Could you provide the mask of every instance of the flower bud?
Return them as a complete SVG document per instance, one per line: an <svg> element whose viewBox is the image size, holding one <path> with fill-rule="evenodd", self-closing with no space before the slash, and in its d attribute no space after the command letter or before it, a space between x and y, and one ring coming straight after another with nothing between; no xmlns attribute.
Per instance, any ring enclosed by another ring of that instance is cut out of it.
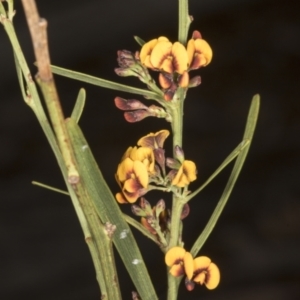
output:
<svg viewBox="0 0 300 300"><path fill-rule="evenodd" d="M186 288L188 291L192 291L194 289L195 285L195 283L191 280L189 280L186 276L185 283Z"/></svg>
<svg viewBox="0 0 300 300"><path fill-rule="evenodd" d="M188 86L189 88L196 87L201 84L201 78L200 76L196 76L191 79L190 80Z"/></svg>
<svg viewBox="0 0 300 300"><path fill-rule="evenodd" d="M136 64L136 61L134 57L133 53L127 50L117 51L118 56L117 60L120 67L124 68L129 67L130 67Z"/></svg>
<svg viewBox="0 0 300 300"><path fill-rule="evenodd" d="M184 153L182 149L182 148L177 145L176 145L174 149L175 155L178 160L182 163L184 160Z"/></svg>
<svg viewBox="0 0 300 300"><path fill-rule="evenodd" d="M166 161L166 165L170 168L176 170L177 170L181 167L181 163L176 159L171 158L167 158Z"/></svg>
<svg viewBox="0 0 300 300"><path fill-rule="evenodd" d="M157 203L156 208L155 206L155 210L156 218L158 219L160 214L165 210L165 201L162 199L160 199Z"/></svg>
<svg viewBox="0 0 300 300"><path fill-rule="evenodd" d="M178 171L175 169L174 169L170 171L167 175L168 180L172 182L176 175Z"/></svg>
<svg viewBox="0 0 300 300"><path fill-rule="evenodd" d="M143 196L140 200L140 205L142 209L143 209L147 216L152 216L153 214L153 212L150 204Z"/></svg>
<svg viewBox="0 0 300 300"><path fill-rule="evenodd" d="M182 220L188 216L190 212L190 207L188 203L187 203L185 204L184 204L181 214L180 219Z"/></svg>
<svg viewBox="0 0 300 300"><path fill-rule="evenodd" d="M178 85L183 88L187 88L189 85L189 75L187 71L184 71L182 75L180 76L179 77L178 81Z"/></svg>
<svg viewBox="0 0 300 300"><path fill-rule="evenodd" d="M169 101L171 101L172 100L174 95L174 91L168 90L164 93L164 100Z"/></svg>
<svg viewBox="0 0 300 300"><path fill-rule="evenodd" d="M138 74L134 71L128 68L115 68L115 70L114 70L117 75L123 77L134 76L138 76Z"/></svg>
<svg viewBox="0 0 300 300"><path fill-rule="evenodd" d="M137 110L130 112L126 112L125 111L124 116L126 120L126 121L132 123L140 121L147 117L153 115L146 110Z"/></svg>
<svg viewBox="0 0 300 300"><path fill-rule="evenodd" d="M163 89L167 89L172 85L173 81L171 76L164 73L160 73L158 79L160 84Z"/></svg>
<svg viewBox="0 0 300 300"><path fill-rule="evenodd" d="M160 167L164 170L165 162L165 150L161 148L157 148L153 150L154 154L155 160L157 162Z"/></svg>
<svg viewBox="0 0 300 300"><path fill-rule="evenodd" d="M143 209L136 205L132 205L131 208L133 214L137 216L146 217L147 215L144 211Z"/></svg>
<svg viewBox="0 0 300 300"><path fill-rule="evenodd" d="M114 99L116 107L122 110L134 110L143 109L147 110L149 108L143 104L139 101L135 99L127 99L129 100L119 97L117 97Z"/></svg>
<svg viewBox="0 0 300 300"><path fill-rule="evenodd" d="M200 32L196 30L194 32L193 30L192 39L196 40L194 39L202 39L202 36Z"/></svg>

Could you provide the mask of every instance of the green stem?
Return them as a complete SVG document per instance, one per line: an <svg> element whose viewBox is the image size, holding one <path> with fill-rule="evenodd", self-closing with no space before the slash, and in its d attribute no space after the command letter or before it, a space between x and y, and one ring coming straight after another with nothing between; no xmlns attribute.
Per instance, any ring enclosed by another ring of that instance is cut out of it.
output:
<svg viewBox="0 0 300 300"><path fill-rule="evenodd" d="M176 157L175 150L175 146L183 147L182 146L183 120L183 113L184 101L186 94L186 89L181 88L179 87L176 92L173 98L171 103L167 106L167 110L171 116L171 124L173 136L173 157ZM182 197L179 197L173 192L172 201L171 220L169 245L167 250L173 247L177 246L181 246L180 234L181 230L181 225L180 227L181 220L180 218L185 201ZM180 283L179 279L169 274L168 275L168 300L173 300L177 299L178 288Z"/></svg>
<svg viewBox="0 0 300 300"><path fill-rule="evenodd" d="M173 136L173 154L175 158L174 148L177 146L182 147L182 143L183 123L183 119L184 111L183 113L184 105L184 101L186 94L186 89L181 88L179 87L176 92L173 98L171 103L166 105L167 112L171 115L171 124Z"/></svg>
<svg viewBox="0 0 300 300"><path fill-rule="evenodd" d="M188 0L179 0L179 24L178 37L178 41L184 45L186 44L189 27L191 23L191 17L189 16L188 7Z"/></svg>
<svg viewBox="0 0 300 300"><path fill-rule="evenodd" d="M168 291L167 300L177 300L178 290L181 278L177 278L170 274L167 269L168 275Z"/></svg>

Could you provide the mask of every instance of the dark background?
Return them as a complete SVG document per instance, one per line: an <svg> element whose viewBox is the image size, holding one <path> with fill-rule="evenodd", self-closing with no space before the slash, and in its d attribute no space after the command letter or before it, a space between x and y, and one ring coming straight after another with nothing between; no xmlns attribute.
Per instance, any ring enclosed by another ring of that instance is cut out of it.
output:
<svg viewBox="0 0 300 300"><path fill-rule="evenodd" d="M179 299L244 299L269 300L300 299L300 187L299 182L300 150L299 132L300 126L299 75L300 38L299 1L284 0L190 0L190 13L195 18L190 30L199 29L214 51L213 62L207 67L193 73L202 75L202 85L190 91L185 105L184 148L186 157L195 161L198 168L198 180L190 187L195 188L210 175L241 140L251 97L258 92L262 96L261 110L254 140L246 163L229 202L214 231L201 251L201 255L208 255L221 269L221 283L215 291L207 291L205 287L197 287L189 294L182 285ZM31 185L31 181L35 180L64 189L64 184L54 158L32 111L23 103L14 68L11 48L5 33L1 28L0 33L0 234L0 299L9 300L25 299L62 300L100 299L92 263L70 200L66 197ZM177 34L177 1L99 0L74 1L60 0L54 5L52 1L37 1L41 16L48 20L50 50L53 64L131 85L142 86L135 78L120 78L113 72L116 65L116 50L123 49L135 51L140 48L133 39L133 34L147 40L164 35L175 41ZM113 191L119 191L114 179L114 173L123 152L145 134L170 127L164 120L149 118L137 124L126 123L121 112L114 107L114 96L133 97L128 95L57 77L56 81L66 116L70 114L80 86L87 90L87 104L80 122L100 167ZM229 173L230 168L191 202L191 214L184 222L184 239L188 250L208 220L220 196ZM166 283L163 257L158 249L142 236L137 236L160 299L165 299ZM16 29L26 56L34 74L32 46L20 1L16 1L17 14L15 18ZM125 299L130 299L130 291L134 289L124 270L120 267L120 279ZM149 193L146 198L154 203L165 195ZM169 206L169 198L165 197Z"/></svg>

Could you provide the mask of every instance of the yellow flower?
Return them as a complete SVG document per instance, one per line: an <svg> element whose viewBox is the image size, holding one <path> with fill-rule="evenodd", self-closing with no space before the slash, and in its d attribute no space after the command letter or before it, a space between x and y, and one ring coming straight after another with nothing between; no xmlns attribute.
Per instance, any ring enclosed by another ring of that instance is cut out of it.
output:
<svg viewBox="0 0 300 300"><path fill-rule="evenodd" d="M194 180L196 180L197 177L196 176L197 171L196 170L196 166L194 162L193 161L185 160L184 160L176 175L175 176L172 181L172 185L175 185L179 187L184 187Z"/></svg>
<svg viewBox="0 0 300 300"><path fill-rule="evenodd" d="M209 290L213 289L217 287L220 281L220 272L218 268L215 264L211 262L210 258L209 258L205 256L201 256L194 259L194 276L193 281L202 285L204 283Z"/></svg>
<svg viewBox="0 0 300 300"><path fill-rule="evenodd" d="M192 70L197 69L203 66L206 66L211 62L213 54L210 46L206 41L201 38L199 38L193 39L193 38L188 41L187 48L188 58L189 70Z"/></svg>
<svg viewBox="0 0 300 300"><path fill-rule="evenodd" d="M129 147L125 153L122 158L122 160L128 157L132 160L135 161L139 161L143 163L145 165L148 172L153 173L155 164L155 161L153 151L150 147L138 147L140 148L134 147Z"/></svg>
<svg viewBox="0 0 300 300"><path fill-rule="evenodd" d="M164 148L163 147L163 146L165 139L169 136L170 132L167 130L161 130L155 133L151 133L141 138L137 143L137 145L144 147L148 147L152 149Z"/></svg>
<svg viewBox="0 0 300 300"><path fill-rule="evenodd" d="M199 284L205 284L208 289L213 289L217 287L220 281L220 272L216 264L212 263L210 258L203 256L198 257L193 259L192 255L183 248L178 246L170 248L165 256L165 261L166 265L170 267L169 273L175 277L178 277L186 274L186 287L191 291L194 287L193 281Z"/></svg>
<svg viewBox="0 0 300 300"><path fill-rule="evenodd" d="M170 267L169 273L175 277L178 277L184 274L186 274L188 279L191 280L193 276L194 266L193 259L192 255L183 248L181 247L171 247L173 248L169 249L165 256L165 261L166 265Z"/></svg>
<svg viewBox="0 0 300 300"><path fill-rule="evenodd" d="M149 174L154 173L155 161L153 150L149 147L129 147L124 154L121 160L121 162L118 166L116 176L115 176L118 183L122 190L122 193L116 193L116 200L120 203L134 203L140 196L144 195L147 191L149 180Z"/></svg>
<svg viewBox="0 0 300 300"><path fill-rule="evenodd" d="M172 43L165 37L159 37L158 39L154 39L144 44L141 50L140 55L140 60L146 67L166 72L167 73L172 73L176 72L180 74L187 70L188 66L188 54L186 48L182 44L178 42Z"/></svg>
<svg viewBox="0 0 300 300"><path fill-rule="evenodd" d="M119 203L134 203L138 198L146 193L148 185L149 179L148 172L146 166L142 162L138 160L134 161L128 157L127 157L119 164L116 175L116 179L122 189L122 194L117 192L116 198Z"/></svg>
<svg viewBox="0 0 300 300"><path fill-rule="evenodd" d="M143 64L147 67L150 68L154 68L150 61L150 56L153 49L157 44L158 42L165 41L170 41L165 37L162 36L157 39L154 39L144 44L141 50L140 55L140 59Z"/></svg>

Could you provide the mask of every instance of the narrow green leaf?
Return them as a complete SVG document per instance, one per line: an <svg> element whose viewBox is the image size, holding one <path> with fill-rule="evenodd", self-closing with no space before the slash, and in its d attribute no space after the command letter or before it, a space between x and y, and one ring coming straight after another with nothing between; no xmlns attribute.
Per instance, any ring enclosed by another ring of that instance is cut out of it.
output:
<svg viewBox="0 0 300 300"><path fill-rule="evenodd" d="M260 99L259 95L255 95L252 100L251 106L249 112L246 126L243 139L249 142L248 146L242 150L235 163L232 171L222 195L213 213L206 226L194 244L190 252L195 257L202 247L212 231L218 220L227 202L242 168L252 141L253 136L257 121L259 110Z"/></svg>
<svg viewBox="0 0 300 300"><path fill-rule="evenodd" d="M23 98L26 103L26 96L27 98L26 92L24 86L24 80L22 70L20 66L17 58L15 52L14 53L14 57L15 63L17 74L18 79L22 95Z"/></svg>
<svg viewBox="0 0 300 300"><path fill-rule="evenodd" d="M135 41L142 47L146 42L144 40L137 36L134 36Z"/></svg>
<svg viewBox="0 0 300 300"><path fill-rule="evenodd" d="M137 88L121 84L100 78L77 72L62 68L55 66L51 65L51 69L54 74L60 75L77 80L98 86L99 86L110 89L137 94L138 94L150 99L161 99L158 97L160 96L155 93L151 91Z"/></svg>
<svg viewBox="0 0 300 300"><path fill-rule="evenodd" d="M84 108L86 96L86 93L84 88L81 88L79 91L75 105L71 115L72 120L73 119L78 123Z"/></svg>
<svg viewBox="0 0 300 300"><path fill-rule="evenodd" d="M34 185L50 190L55 192L63 194L67 196L71 196L70 195L67 191L56 188L52 186L51 186L35 181L30 182Z"/></svg>
<svg viewBox="0 0 300 300"><path fill-rule="evenodd" d="M126 222L120 209L115 199L105 181L95 161L91 151L79 127L74 120L68 119L66 123L72 144L74 148L76 159L78 163L79 174L81 175L80 179L91 197L102 223L108 222L116 226L116 230L112 238L115 245L140 296L144 300L155 300L157 297L146 267L140 252L130 228Z"/></svg>
<svg viewBox="0 0 300 300"><path fill-rule="evenodd" d="M188 196L186 197L186 201L190 201L193 198L207 186L223 169L238 156L245 147L248 147L249 143L249 140L245 140L247 141L242 141L230 154L222 163L212 175L196 190Z"/></svg>

